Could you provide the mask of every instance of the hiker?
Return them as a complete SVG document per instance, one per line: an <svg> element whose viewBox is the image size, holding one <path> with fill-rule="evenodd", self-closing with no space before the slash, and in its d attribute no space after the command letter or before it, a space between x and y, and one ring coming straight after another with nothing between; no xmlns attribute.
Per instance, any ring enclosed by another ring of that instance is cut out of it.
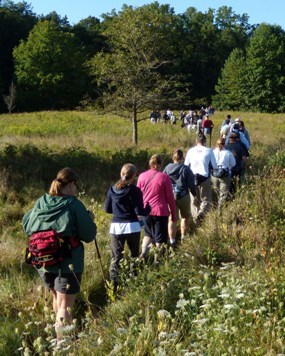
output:
<svg viewBox="0 0 285 356"><path fill-rule="evenodd" d="M211 145L211 138L212 132L214 125L211 119L210 119L208 114L206 114L202 123L202 127L204 135L207 137L209 134L210 138L210 147Z"/></svg>
<svg viewBox="0 0 285 356"><path fill-rule="evenodd" d="M237 122L239 126L238 128L239 132L242 132L249 144L250 147L251 143L250 137L248 131L245 127L244 121L243 121L238 118L235 120L236 124Z"/></svg>
<svg viewBox="0 0 285 356"><path fill-rule="evenodd" d="M196 132L197 136L202 135L203 133L202 122L203 124L203 116L199 116L196 123Z"/></svg>
<svg viewBox="0 0 285 356"><path fill-rule="evenodd" d="M126 241L130 251L131 258L135 258L139 256L141 225L138 216L146 216L151 211L150 206L147 202L144 209L142 192L134 183L137 171L136 167L132 164L128 163L121 168L120 179L108 190L105 206L105 211L110 214L113 214L110 227L111 241L111 249L112 257L110 269L110 277L115 293L119 283L119 274L120 262L123 257L125 241ZM133 264L131 264L131 269L133 268Z"/></svg>
<svg viewBox="0 0 285 356"><path fill-rule="evenodd" d="M140 174L138 178L137 186L140 188L143 194L143 198L145 205L148 201L152 209L150 213L147 217L144 218L145 227L144 225L145 235L142 244L142 249L141 258L145 258L149 248L152 243L159 249L161 248L163 244L167 244L168 236L168 225L169 209L170 211L172 222L176 222L176 212L175 201L171 181L168 175L161 172L162 166L162 156L155 154L149 159L149 170Z"/></svg>
<svg viewBox="0 0 285 356"><path fill-rule="evenodd" d="M230 193L233 194L236 192L237 187L241 185L242 178L245 167L245 163L247 158L247 153L245 149L239 141L239 133L237 132L232 132L229 137L229 143L225 145L225 149L230 150L233 154L235 158L236 162L235 166L231 168L231 178Z"/></svg>
<svg viewBox="0 0 285 356"><path fill-rule="evenodd" d="M199 226L208 211L210 210L212 201L212 194L210 174L210 163L213 169L217 169L218 168L215 157L213 151L209 148L205 147L206 143L206 137L203 135L198 135L196 139L196 145L188 150L185 160L185 164L190 167L194 175L194 179L196 187L196 196L191 195L191 211L195 226Z"/></svg>
<svg viewBox="0 0 285 356"><path fill-rule="evenodd" d="M226 117L226 119L224 119L221 125L221 127L224 126L224 125L229 123L231 125L233 122L232 118L230 114L229 113Z"/></svg>
<svg viewBox="0 0 285 356"><path fill-rule="evenodd" d="M222 126L219 133L220 137L226 139L227 136L230 130L231 124L230 118L229 120L228 117L225 121L224 125L222 125Z"/></svg>
<svg viewBox="0 0 285 356"><path fill-rule="evenodd" d="M233 125L232 123L230 130L227 135L226 140L226 144L230 143L229 142L229 137L231 134L232 133L238 133L238 136L240 140L245 146L247 150L248 150L250 146L249 141L248 141L243 133L244 132L239 131L239 125L238 123L234 123Z"/></svg>
<svg viewBox="0 0 285 356"><path fill-rule="evenodd" d="M64 326L71 323L72 319L72 311L75 301L76 296L79 292L82 275L84 268L84 247L82 241L89 243L95 239L97 229L96 225L93 221L94 215L91 211L87 211L82 202L77 199L75 195L78 189L79 177L76 172L67 167L60 170L50 186L49 193L42 196L38 199L31 210L24 215L23 220L23 227L26 234L30 237L39 232L50 232L53 230L60 234L62 239L66 241L70 247L68 254L64 254L62 261L50 266L48 261L41 266L36 264L41 260L35 261L39 275L48 289L52 292L53 300L53 307L56 317L55 328L58 340L61 338L61 333Z"/></svg>
<svg viewBox="0 0 285 356"><path fill-rule="evenodd" d="M176 206L176 217L178 218L180 212L181 220L181 240L185 239L190 222L191 211L190 208L190 200L189 189L194 197L196 194L196 190L194 182L194 177L192 172L190 168L184 164L183 150L179 149L176 149L173 154L172 157L174 163L169 163L165 168L163 172L169 176L171 180L172 185L174 194ZM168 229L170 244L175 247L176 241L176 237L177 223L172 221L173 220L169 218Z"/></svg>
<svg viewBox="0 0 285 356"><path fill-rule="evenodd" d="M218 166L218 170L213 170L211 179L213 187L214 192L217 197L218 208L220 209L224 203L228 200L229 196L231 177L231 169L236 165L236 161L234 156L230 150L225 149L225 138L219 138L216 143L216 147L213 151Z"/></svg>

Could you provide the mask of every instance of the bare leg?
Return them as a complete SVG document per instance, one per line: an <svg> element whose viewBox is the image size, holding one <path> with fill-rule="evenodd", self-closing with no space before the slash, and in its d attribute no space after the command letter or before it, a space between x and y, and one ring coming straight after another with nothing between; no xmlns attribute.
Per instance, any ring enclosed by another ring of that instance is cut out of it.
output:
<svg viewBox="0 0 285 356"><path fill-rule="evenodd" d="M57 292L53 289L51 290L53 299L52 303L53 305L53 310L56 316L58 311L57 304Z"/></svg>
<svg viewBox="0 0 285 356"><path fill-rule="evenodd" d="M175 242L176 238L176 233L177 227L176 222L174 222L170 219L169 218L168 227L168 235L169 233L170 244L176 243Z"/></svg>
<svg viewBox="0 0 285 356"><path fill-rule="evenodd" d="M142 252L140 256L142 258L146 257L147 253L149 249L149 247L152 242L152 238L148 236L144 236L142 244Z"/></svg>
<svg viewBox="0 0 285 356"><path fill-rule="evenodd" d="M70 324L72 320L72 310L75 302L76 296L76 294L64 294L57 292L56 293L57 309L56 320L56 324L55 328L57 335L58 340L62 337L61 332L61 328L65 325Z"/></svg>
<svg viewBox="0 0 285 356"><path fill-rule="evenodd" d="M181 218L181 239L182 239L186 236L187 232L190 222L190 218Z"/></svg>

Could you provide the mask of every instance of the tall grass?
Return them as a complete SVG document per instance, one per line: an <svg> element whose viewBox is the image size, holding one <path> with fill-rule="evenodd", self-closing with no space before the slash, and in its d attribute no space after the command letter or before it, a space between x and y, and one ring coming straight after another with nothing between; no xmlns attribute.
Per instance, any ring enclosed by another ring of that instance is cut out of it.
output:
<svg viewBox="0 0 285 356"><path fill-rule="evenodd" d="M115 300L103 281L102 273L94 244L86 245L86 265L81 292L77 300L73 327L77 330L77 340L59 351L54 351L54 317L51 307L51 297L42 287L36 272L22 261L26 242L21 226L21 218L38 196L44 192L59 168L69 165L77 169L82 177L81 200L95 212L104 278L108 277L110 254L108 229L110 218L103 210L104 199L109 185L118 179L120 167L127 162L134 162L141 171L147 168L147 160L153 152L162 153L167 163L173 150L179 146L185 151L194 144L195 136L178 125L151 125L148 119L139 123L139 145L135 148L131 142L131 122L116 117L88 112L48 112L40 113L0 116L1 127L0 162L0 236L2 252L0 258L0 354L45 355L49 354L140 355L244 355L285 354L284 323L284 226L285 220L284 199L285 185L284 181L285 153L282 137L285 124L284 116L233 112L232 117L242 117L252 137L251 157L248 164L246 184L238 192L234 201L230 202L221 214L214 210L209 213L204 224L197 231L192 229L189 238L180 245L177 251L168 251L157 266L152 264L152 257L145 265L135 260L140 270L138 277L130 277L128 252L122 266L122 282L118 296ZM212 141L213 147L221 123L227 113L217 112L214 117L215 128Z"/></svg>

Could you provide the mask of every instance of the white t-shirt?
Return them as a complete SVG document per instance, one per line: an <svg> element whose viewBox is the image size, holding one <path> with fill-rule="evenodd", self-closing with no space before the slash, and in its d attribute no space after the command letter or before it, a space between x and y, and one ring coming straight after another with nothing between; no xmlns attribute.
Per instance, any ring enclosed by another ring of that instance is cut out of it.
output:
<svg viewBox="0 0 285 356"><path fill-rule="evenodd" d="M218 166L219 166L226 169L228 168L230 169L235 166L236 162L235 158L231 151L228 150L224 148L223 147L221 151L219 148L215 148L213 151Z"/></svg>
<svg viewBox="0 0 285 356"><path fill-rule="evenodd" d="M194 174L198 174L202 175L206 177L209 177L210 172L209 171L209 166L211 162L213 168L216 169L218 168L214 154L212 150L212 149L206 147L201 145L198 145L194 147L189 149L186 155L184 164L190 167L193 173Z"/></svg>

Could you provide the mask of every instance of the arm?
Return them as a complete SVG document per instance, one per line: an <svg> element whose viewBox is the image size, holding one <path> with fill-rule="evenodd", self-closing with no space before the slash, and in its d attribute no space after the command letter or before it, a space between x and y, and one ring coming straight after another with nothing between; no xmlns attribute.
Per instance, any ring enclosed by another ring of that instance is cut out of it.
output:
<svg viewBox="0 0 285 356"><path fill-rule="evenodd" d="M190 157L189 150L186 155L184 163L185 165L190 167Z"/></svg>
<svg viewBox="0 0 285 356"><path fill-rule="evenodd" d="M112 201L110 192L110 188L107 194L104 210L108 213L111 214L113 213L112 206Z"/></svg>
<svg viewBox="0 0 285 356"><path fill-rule="evenodd" d="M236 165L236 160L234 156L230 150L229 153L230 151L229 158L229 167L232 168Z"/></svg>
<svg viewBox="0 0 285 356"><path fill-rule="evenodd" d="M196 187L194 181L194 176L192 170L188 167L185 169L186 173L187 185L190 191L193 196L196 196Z"/></svg>
<svg viewBox="0 0 285 356"><path fill-rule="evenodd" d="M93 221L91 216L81 201L77 200L69 206L73 214L74 222L76 229L77 236L80 240L88 243L94 240L96 236L97 232L97 227L95 223Z"/></svg>
<svg viewBox="0 0 285 356"><path fill-rule="evenodd" d="M133 193L132 201L134 202L135 208L135 213L138 215L145 216L149 214L151 210L149 203L148 202L144 208L143 200L143 196L141 190L137 187L134 188Z"/></svg>
<svg viewBox="0 0 285 356"><path fill-rule="evenodd" d="M213 169L218 169L218 167L215 156L212 150L211 149L210 156L210 161Z"/></svg>
<svg viewBox="0 0 285 356"><path fill-rule="evenodd" d="M167 200L170 210L171 215L171 219L174 223L177 220L176 215L176 207L175 200L173 192L171 180L170 180L169 176L165 175L165 192Z"/></svg>

